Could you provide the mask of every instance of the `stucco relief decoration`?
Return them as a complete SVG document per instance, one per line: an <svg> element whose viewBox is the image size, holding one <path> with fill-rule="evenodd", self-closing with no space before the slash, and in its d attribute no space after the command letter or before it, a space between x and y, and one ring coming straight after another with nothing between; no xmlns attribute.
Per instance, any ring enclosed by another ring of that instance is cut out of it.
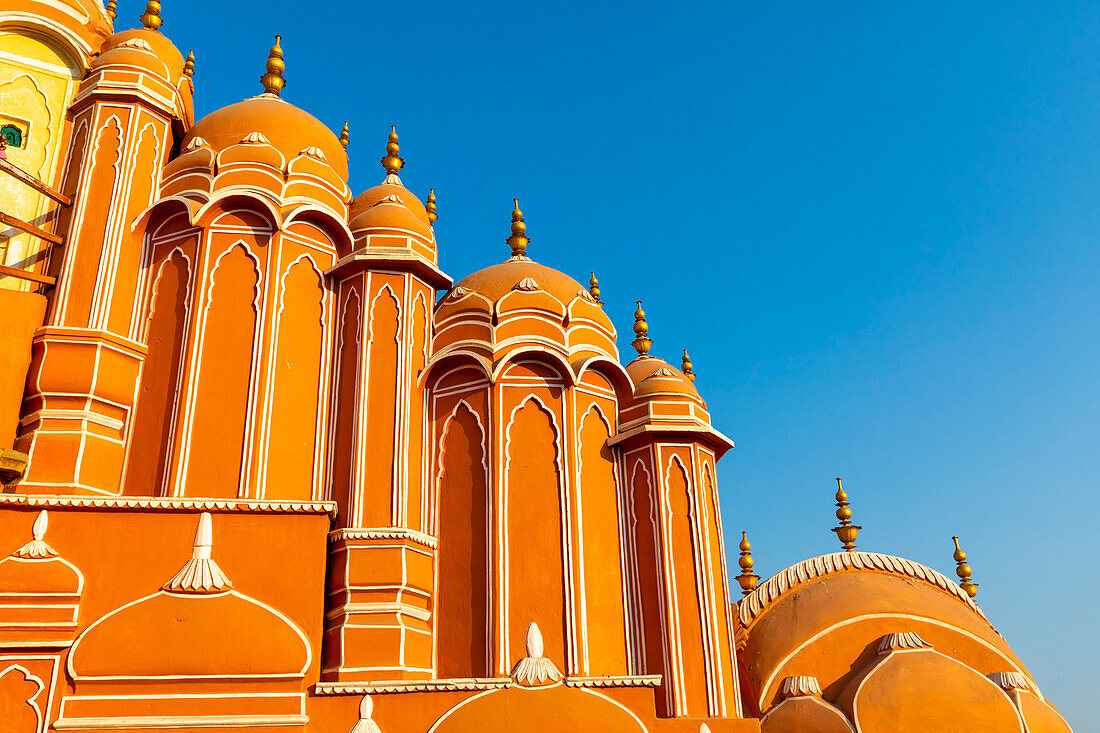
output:
<svg viewBox="0 0 1100 733"><path fill-rule="evenodd" d="M551 660L544 657L544 641L540 630L536 623L532 622L528 627L526 637L526 650L527 656L521 659L512 670L511 675L520 685L535 686L549 682L555 682L563 678L561 674Z"/></svg>

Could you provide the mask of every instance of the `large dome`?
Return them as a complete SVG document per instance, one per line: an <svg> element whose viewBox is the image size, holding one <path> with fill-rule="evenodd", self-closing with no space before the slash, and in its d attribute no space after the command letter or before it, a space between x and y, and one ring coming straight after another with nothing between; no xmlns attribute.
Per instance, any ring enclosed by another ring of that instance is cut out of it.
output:
<svg viewBox="0 0 1100 733"><path fill-rule="evenodd" d="M471 274L461 280L455 287L476 292L494 303L514 289L524 278L531 278L537 284L539 289L548 293L565 305L578 296L584 297L588 292L580 283L564 273L526 258L512 258L507 261L487 267Z"/></svg>
<svg viewBox="0 0 1100 733"><path fill-rule="evenodd" d="M184 150L193 138L203 138L216 153L236 143L252 132L260 132L288 161L307 148L316 147L322 151L328 163L346 183L348 176L348 162L346 153L337 136L326 126L310 114L272 94L265 94L224 107L205 116L193 126L183 141Z"/></svg>

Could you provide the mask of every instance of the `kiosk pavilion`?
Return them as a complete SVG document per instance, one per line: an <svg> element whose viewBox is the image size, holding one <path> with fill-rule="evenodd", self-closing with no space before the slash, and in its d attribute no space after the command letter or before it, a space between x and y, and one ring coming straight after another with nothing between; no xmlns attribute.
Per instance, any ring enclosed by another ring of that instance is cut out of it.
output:
<svg viewBox="0 0 1100 733"><path fill-rule="evenodd" d="M194 120L194 54L184 56L161 31L160 4L149 1L139 28L115 32L115 0L0 0L0 133L8 144L0 164L0 477L0 730L13 732L154 730L262 733L438 733L517 731L851 733L938 731L1055 733L1070 729L976 603L964 552L955 552L961 584L909 560L855 550L858 528L838 479L839 552L807 560L759 583L745 536L733 584L714 466L733 443L712 426L686 354L679 369L653 356L640 302L633 326L635 356L624 365L594 277L588 287L529 258L523 212L512 211L510 257L454 283L437 265L435 192L422 201L403 185L397 133L390 133L381 183L357 195L348 188L347 125L340 135L280 97L284 66L278 36L268 58L262 93Z"/></svg>

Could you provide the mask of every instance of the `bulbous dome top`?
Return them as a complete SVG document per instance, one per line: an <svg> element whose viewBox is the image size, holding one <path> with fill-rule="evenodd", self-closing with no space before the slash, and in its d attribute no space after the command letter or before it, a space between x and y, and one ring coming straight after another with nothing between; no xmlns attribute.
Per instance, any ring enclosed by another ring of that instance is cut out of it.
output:
<svg viewBox="0 0 1100 733"><path fill-rule="evenodd" d="M219 109L205 116L192 127L183 141L183 149L194 137L202 138L216 153L238 143L251 133L259 132L289 161L307 148L315 147L321 150L328 164L346 183L348 176L348 162L346 153L336 134L310 114L272 94L264 94Z"/></svg>
<svg viewBox="0 0 1100 733"><path fill-rule="evenodd" d="M374 205L351 218L350 229L355 232L367 229L391 229L412 231L431 242L433 236L431 227L424 221L406 204L406 200L416 201L416 197L401 187L403 194L391 194L377 201Z"/></svg>
<svg viewBox="0 0 1100 733"><path fill-rule="evenodd" d="M119 32L112 35L103 45L100 56L91 63L91 70L117 64L124 64L138 67L174 85L183 72L185 60L182 54L168 38L159 32L148 28L139 28Z"/></svg>
<svg viewBox="0 0 1100 733"><path fill-rule="evenodd" d="M491 301L496 302L513 290L525 279L530 278L539 289L544 291L566 305L576 297L586 295L588 291L577 281L564 273L526 258L513 257L507 261L484 268L465 277L456 286L479 294Z"/></svg>
<svg viewBox="0 0 1100 733"><path fill-rule="evenodd" d="M631 361L625 368L635 387L635 397L641 399L670 398L674 399L683 398L702 404L703 401L693 383L682 371L671 366L662 359L650 356L642 356Z"/></svg>

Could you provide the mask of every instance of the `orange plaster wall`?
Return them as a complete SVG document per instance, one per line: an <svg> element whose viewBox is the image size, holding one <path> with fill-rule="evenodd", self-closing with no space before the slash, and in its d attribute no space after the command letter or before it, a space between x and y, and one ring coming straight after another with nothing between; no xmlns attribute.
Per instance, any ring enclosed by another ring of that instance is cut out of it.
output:
<svg viewBox="0 0 1100 733"><path fill-rule="evenodd" d="M343 527L353 526L351 491L356 462L354 439L355 434L358 390L356 378L361 347L360 338L361 303L358 291L345 287L341 289L342 302L336 348L337 352L337 363L334 370L335 380L333 403L334 408L331 464L331 499L338 503L338 526Z"/></svg>
<svg viewBox="0 0 1100 733"><path fill-rule="evenodd" d="M0 313L4 313L4 324L0 334L0 449L12 448L15 439L26 378L31 361L31 341L35 331L42 325L47 303L45 296L32 293L5 289L0 291Z"/></svg>

